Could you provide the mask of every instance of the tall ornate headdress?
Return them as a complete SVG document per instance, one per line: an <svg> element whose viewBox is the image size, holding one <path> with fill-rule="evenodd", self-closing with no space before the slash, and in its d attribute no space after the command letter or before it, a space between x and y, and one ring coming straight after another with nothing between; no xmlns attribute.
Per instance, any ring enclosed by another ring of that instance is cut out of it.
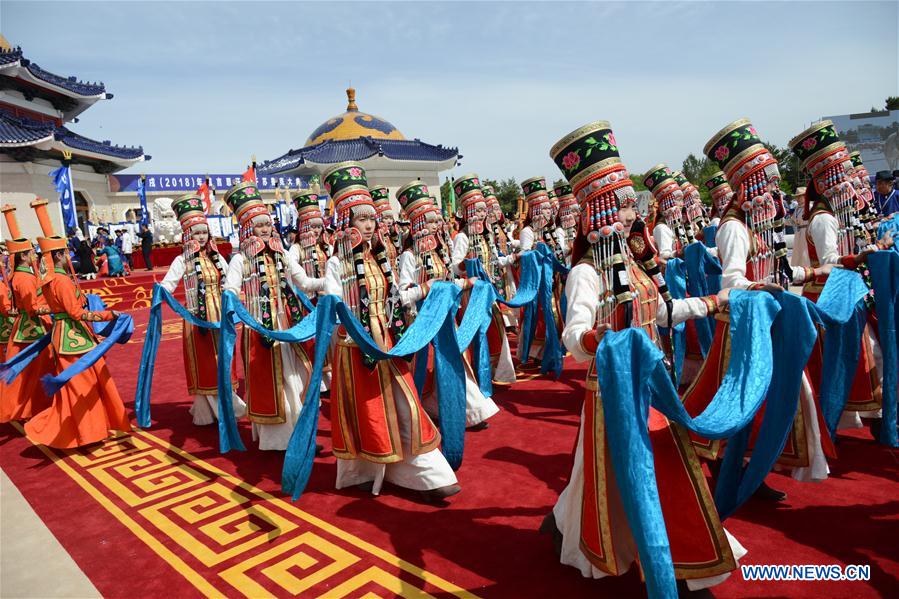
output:
<svg viewBox="0 0 899 599"><path fill-rule="evenodd" d="M706 180L704 184L711 196L713 204L719 217L723 217L727 206L730 202L734 193L722 171L716 171Z"/></svg>
<svg viewBox="0 0 899 599"><path fill-rule="evenodd" d="M791 274L789 265L786 259L787 250L785 241L783 220L785 213L779 187L780 175L776 159L762 143L756 130L748 119L743 118L731 123L716 133L704 147L704 154L716 163L723 172L734 193L723 218L733 216L741 220L764 241L761 252L752 257L756 282L764 282L773 278L782 285L788 285Z"/></svg>
<svg viewBox="0 0 899 599"><path fill-rule="evenodd" d="M38 244L41 250L46 269L47 277L51 277L54 270L54 264L52 259L51 252L57 250L67 250L67 240L63 237L59 236L55 234L47 207L48 201L42 198L37 198L29 204L34 210L38 220L43 236L37 238ZM75 277L73 269L68 251L66 251L67 266L68 273L77 286L77 277Z"/></svg>
<svg viewBox="0 0 899 599"><path fill-rule="evenodd" d="M675 171L671 174L680 188L683 194L685 225L693 223L698 223L705 227L705 217L703 212L700 191L686 177L681 171Z"/></svg>
<svg viewBox="0 0 899 599"><path fill-rule="evenodd" d="M552 201L548 193L545 177L537 176L526 180L521 183L521 187L527 203L528 217L533 221L544 207L551 206ZM539 220L537 225L541 228L548 223L539 224Z"/></svg>
<svg viewBox="0 0 899 599"><path fill-rule="evenodd" d="M832 212L840 224L839 237L840 252L844 255L852 253L852 234L861 232L861 226L856 213L857 204L864 201L857 197L857 192L852 180L855 169L846 146L839 138L830 120L818 121L801 133L790 140L789 146L809 175L814 188L815 194L807 192L805 206L806 217L810 219L817 206L813 205L812 196L817 196L824 205L822 207Z"/></svg>
<svg viewBox="0 0 899 599"><path fill-rule="evenodd" d="M694 242L693 228L687 225L687 220L684 213L684 191L675 179L674 175L667 165L660 163L649 169L648 173L644 178L643 183L658 203L660 209L667 223L673 230L678 240L684 245Z"/></svg>
<svg viewBox="0 0 899 599"><path fill-rule="evenodd" d="M600 300L600 316L607 321L618 303L624 305L628 312L633 298L627 271L628 256L623 239L624 228L618 217L619 206L636 203L636 194L626 168L620 158L614 135L608 122L598 121L579 128L564 137L551 148L550 155L570 184L581 209L580 221L582 234L591 246L594 266L604 281L604 295Z"/></svg>
<svg viewBox="0 0 899 599"><path fill-rule="evenodd" d="M478 207L486 208L487 205L481 189L480 179L477 174L469 174L457 178L454 182L454 191L458 202L460 202L463 212L463 216L468 232L474 234L479 234L483 232L484 221L474 221L475 212Z"/></svg>
<svg viewBox="0 0 899 599"><path fill-rule="evenodd" d="M258 217L265 217L271 220L271 216L267 207L264 203L256 183L251 181L245 181L232 186L225 194L224 201L238 219L239 229L239 238L243 241L253 237L252 229L254 220Z"/></svg>

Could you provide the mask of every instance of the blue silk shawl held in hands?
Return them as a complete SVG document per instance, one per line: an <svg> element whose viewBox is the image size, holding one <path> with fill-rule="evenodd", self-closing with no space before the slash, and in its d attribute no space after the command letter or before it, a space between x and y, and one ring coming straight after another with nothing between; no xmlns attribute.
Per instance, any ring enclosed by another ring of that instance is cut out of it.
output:
<svg viewBox="0 0 899 599"><path fill-rule="evenodd" d="M219 322L211 322L197 318L158 282L153 289L148 325L140 362L137 385L135 393L135 412L138 426L145 429L151 425L151 414L150 401L155 362L161 337L162 317L161 310L163 303L167 304L176 314L191 325L206 329L218 330L222 327Z"/></svg>
<svg viewBox="0 0 899 599"><path fill-rule="evenodd" d="M112 321L91 322L92 329L97 336L105 338L91 350L81 355L74 363L57 375L45 374L41 377L41 384L46 394L51 397L63 387L68 381L91 367L117 343L127 343L133 332L133 318L126 314L122 314ZM52 331L41 337L11 359L0 365L0 376L8 385L51 343ZM106 305L97 294L86 294L88 311L101 311L106 309Z"/></svg>
<svg viewBox="0 0 899 599"><path fill-rule="evenodd" d="M862 278L857 272L834 267L828 278L825 287L817 300L816 305L825 327L822 345L823 362L827 367L822 368L821 380L811 382L817 386L822 414L831 437L835 437L838 423L850 393L861 351L861 341L866 322L866 309L862 299L869 291Z"/></svg>
<svg viewBox="0 0 899 599"><path fill-rule="evenodd" d="M49 332L32 343L23 350L5 362L0 364L0 378L7 384L11 384L20 373L50 344L52 336ZM106 309L106 305L97 294L86 294L88 311L101 311ZM114 327L107 321L91 322L92 328L95 334L106 337L110 335ZM126 333L120 331L119 336Z"/></svg>
<svg viewBox="0 0 899 599"><path fill-rule="evenodd" d="M672 365L675 381L679 385L682 372L686 349L686 338L685 323L680 323L673 327L659 327L659 333L669 337L672 351ZM666 262L664 278L669 291L674 300L686 299L686 275L683 260L679 258L672 258Z"/></svg>
<svg viewBox="0 0 899 599"><path fill-rule="evenodd" d="M597 376L602 398L608 449L628 523L637 545L650 597L672 597L677 595L671 553L661 509L647 424L650 404L672 420L708 438L726 438L751 425L752 419L768 392L773 361L773 348L769 331L781 307L770 294L736 291L731 294L731 330L734 342L729 368L715 397L703 413L693 419L687 414L665 367L662 354L642 329L632 328L606 334L599 345L596 356Z"/></svg>
<svg viewBox="0 0 899 599"><path fill-rule="evenodd" d="M518 353L522 361L526 361L536 330L538 309L543 313L546 336L541 367L541 373L553 372L557 379L561 374L564 352L560 337L562 332L557 330L553 310L553 276L555 272L566 274L569 269L560 263L546 244L538 243L533 250L521 254L519 262L521 273L519 284L514 298L504 299L496 292L496 300L512 308L524 308L523 318L519 330L519 346ZM480 276L484 268L475 266L480 264L478 260L466 260L466 271L471 272L470 276Z"/></svg>
<svg viewBox="0 0 899 599"><path fill-rule="evenodd" d="M703 241L706 246L710 248L716 248L716 237L718 226L716 225L711 225L703 228Z"/></svg>
<svg viewBox="0 0 899 599"><path fill-rule="evenodd" d="M106 354L114 345L127 343L133 333L134 325L132 316L128 314L120 314L112 321L93 322L92 326L96 335L104 339L90 351L83 354L73 363L60 373L54 376L47 374L41 377L41 384L47 396L51 397L73 378L90 368ZM87 297L87 309L91 311L99 311L107 309L100 297L90 293Z"/></svg>
<svg viewBox="0 0 899 599"><path fill-rule="evenodd" d="M693 419L686 413L664 367L661 353L640 328L606 334L597 351L597 374L602 398L609 450L627 518L638 547L650 597L676 596L673 566L658 495L647 425L649 405L662 412L667 418L708 439L729 439L715 491L715 501L722 520L732 514L760 485L783 449L796 413L804 368L817 336L815 323L829 322L832 327L851 326L858 289L855 272L834 270L821 296L826 300L822 309L806 299L787 292L773 294L732 290L730 301L732 352L727 372L713 400L702 413ZM854 373L850 355L833 351L825 356L824 370ZM765 400L766 409L748 466L742 468L754 416Z"/></svg>
<svg viewBox="0 0 899 599"><path fill-rule="evenodd" d="M867 260L874 295L877 326L883 361L882 400L882 421L880 443L893 447L897 447L897 378L897 360L899 360L899 347L897 347L897 321L899 321L899 253L892 251L878 251L869 256Z"/></svg>
<svg viewBox="0 0 899 599"><path fill-rule="evenodd" d="M700 297L718 294L721 288L721 278L722 272L720 262L709 254L707 247L697 242L687 246L684 250L684 261L686 273L686 290L689 297ZM713 315L705 318L694 321L701 350L703 356L707 356L712 344L716 325Z"/></svg>
<svg viewBox="0 0 899 599"><path fill-rule="evenodd" d="M460 349L457 339L454 320L461 291L454 283L440 282L432 286L415 320L392 349L385 352L374 341L344 303L334 296L325 296L319 299L315 312L315 335L326 335L328 339L338 316L342 325L364 353L378 360L404 357L416 354L430 343L435 345L435 373L439 402L442 451L450 464L455 470L461 465L464 443L465 417L465 382ZM296 499L300 497L308 481L314 456L321 370L329 345L316 343L314 371L306 390L303 408L289 443L282 473L282 490Z"/></svg>

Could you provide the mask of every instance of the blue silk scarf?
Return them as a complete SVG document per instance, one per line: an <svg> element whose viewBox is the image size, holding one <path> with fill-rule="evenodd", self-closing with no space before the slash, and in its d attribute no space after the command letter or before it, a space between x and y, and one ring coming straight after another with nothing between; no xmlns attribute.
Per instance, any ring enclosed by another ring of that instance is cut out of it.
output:
<svg viewBox="0 0 899 599"><path fill-rule="evenodd" d="M686 292L689 297L703 297L717 294L721 287L721 266L719 261L710 255L707 249L703 244L697 242L687 246L684 251L684 259L686 274ZM703 356L707 355L712 345L716 323L713 315L705 318L694 321L701 350Z"/></svg>
<svg viewBox="0 0 899 599"><path fill-rule="evenodd" d="M669 337L672 351L672 367L674 371L674 380L679 386L686 352L686 344L685 323L680 323L673 327L659 327L660 334ZM666 262L664 278L665 277L666 284L673 299L678 300L686 298L686 274L683 260L679 258L672 258Z"/></svg>
<svg viewBox="0 0 899 599"><path fill-rule="evenodd" d="M48 333L32 343L23 350L4 363L0 363L0 378L7 384L11 384L17 377L44 349L50 345L52 334ZM106 305L97 294L87 294L87 309L91 311L101 311L106 309ZM97 335L102 335L110 327L109 322L91 322L93 330Z"/></svg>
<svg viewBox="0 0 899 599"><path fill-rule="evenodd" d="M606 334L597 351L597 375L602 397L609 451L629 525L637 543L650 597L676 596L673 564L658 495L651 447L646 426L650 404L668 418L707 439L729 439L715 491L715 501L722 520L732 514L760 485L783 449L796 413L804 368L817 336L815 323L830 322L831 326L851 325L859 292L855 273L834 271L823 293L824 307L817 307L807 299L785 292L774 294L733 290L730 296L731 357L728 370L712 402L694 419L687 414L668 376L660 352L640 328ZM748 466L742 468L754 417L764 400L765 412ZM855 372L846 353L835 352L825 357L824 370ZM889 286L880 285L893 300L889 307L895 315L895 295L889 295Z"/></svg>
<svg viewBox="0 0 899 599"><path fill-rule="evenodd" d="M338 316L350 336L364 353L378 360L406 357L418 353L429 344L433 344L435 353L435 373L439 402L442 450L451 466L456 469L461 465L464 446L465 414L465 382L460 347L456 335L454 320L461 291L454 283L438 282L432 286L416 318L391 351L383 351L370 336L348 307L335 296L326 296L318 300L315 312L315 337L327 332L328 339ZM314 438L316 433L321 370L327 351L327 344L317 343L312 376L308 385L300 416L289 443L282 474L282 490L297 500L308 482L314 456Z"/></svg>
<svg viewBox="0 0 899 599"><path fill-rule="evenodd" d="M161 337L162 319L161 309L163 304L167 304L175 313L190 324L205 329L220 330L220 322L210 322L197 317L175 299L173 295L158 283L153 288L150 311L146 335L142 351L135 394L135 410L138 427L145 428L151 426L151 414L150 401L155 362Z"/></svg>
<svg viewBox="0 0 899 599"><path fill-rule="evenodd" d="M830 435L835 438L837 426L850 392L860 355L861 341L866 321L866 308L861 300L869 292L859 272L834 267L828 277L827 282L816 303L816 307L826 328L823 340L822 376L820 381L813 381L818 387L821 410Z"/></svg>
<svg viewBox="0 0 899 599"><path fill-rule="evenodd" d="M116 344L125 344L130 338L134 329L133 318L128 314L120 314L113 320L100 323L93 323L96 334L104 339L91 350L83 354L67 368L55 376L48 374L41 377L41 384L46 394L51 397L73 378L90 368L98 361ZM99 297L92 298L88 295L88 310L101 309L105 307Z"/></svg>
<svg viewBox="0 0 899 599"><path fill-rule="evenodd" d="M716 237L718 226L716 225L711 225L703 228L703 240L705 245L710 248L716 248Z"/></svg>
<svg viewBox="0 0 899 599"><path fill-rule="evenodd" d="M899 348L897 348L897 322L899 322L899 260L899 253L892 251L878 251L869 256L867 260L874 295L878 332L883 361L882 400L882 421L880 443L893 447L897 447L897 378L897 359L899 359Z"/></svg>
<svg viewBox="0 0 899 599"><path fill-rule="evenodd" d="M672 420L708 438L726 438L751 425L752 419L768 392L769 378L773 363L773 349L769 330L781 307L771 295L737 291L731 294L731 331L734 342L729 368L715 397L703 413L693 419L687 414L665 367L662 354L642 329L632 328L604 335L596 354L597 376L602 398L608 448L629 527L636 541L649 597L677 597L672 559L660 503L647 424L650 404Z"/></svg>

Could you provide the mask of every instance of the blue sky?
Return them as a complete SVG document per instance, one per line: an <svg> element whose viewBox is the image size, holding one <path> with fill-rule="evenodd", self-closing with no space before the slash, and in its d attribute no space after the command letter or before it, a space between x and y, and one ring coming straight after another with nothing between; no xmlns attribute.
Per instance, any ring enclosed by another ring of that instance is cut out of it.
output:
<svg viewBox="0 0 899 599"><path fill-rule="evenodd" d="M98 139L143 146L154 160L133 171L164 173L239 172L254 153L261 162L303 145L313 128L345 108L345 87L352 81L360 109L388 119L409 138L459 147L465 159L452 174L475 171L489 178L560 176L547 154L552 144L571 130L594 119L610 120L627 166L637 173L660 161L678 165L689 152L699 154L708 138L732 119L749 116L763 137L781 145L820 116L865 111L899 92L899 11L897 2L563 2L308 3L212 2L47 3L4 1L0 6L3 34L41 66L56 73L105 82L114 99L91 108L72 129Z"/></svg>

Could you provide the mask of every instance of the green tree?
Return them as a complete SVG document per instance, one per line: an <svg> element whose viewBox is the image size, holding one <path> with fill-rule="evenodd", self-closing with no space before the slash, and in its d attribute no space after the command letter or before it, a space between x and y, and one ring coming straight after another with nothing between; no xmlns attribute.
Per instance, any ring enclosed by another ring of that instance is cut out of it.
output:
<svg viewBox="0 0 899 599"><path fill-rule="evenodd" d="M780 187L784 191L791 194L794 193L796 188L805 184L807 177L803 171L802 166L799 160L792 151L787 148L779 148L773 144L767 142L763 142L764 145L778 162L778 167L781 177Z"/></svg>
<svg viewBox="0 0 899 599"><path fill-rule="evenodd" d="M899 110L899 96L888 96L885 101L885 110Z"/></svg>
<svg viewBox="0 0 899 599"><path fill-rule="evenodd" d="M447 203L450 199L450 193L452 184L452 180L448 178L440 185L441 210L446 214L450 213L455 208L452 206L447 206L446 202Z"/></svg>
<svg viewBox="0 0 899 599"><path fill-rule="evenodd" d="M485 180L485 182L493 187L502 210L506 214L514 214L517 210L517 201L521 193L520 187L514 178L502 180Z"/></svg>
<svg viewBox="0 0 899 599"><path fill-rule="evenodd" d="M684 160L682 164L682 171L687 179L696 186L700 193L701 199L707 206L712 204L711 196L704 184L712 174L719 170L717 164L704 156L698 157L691 153Z"/></svg>

